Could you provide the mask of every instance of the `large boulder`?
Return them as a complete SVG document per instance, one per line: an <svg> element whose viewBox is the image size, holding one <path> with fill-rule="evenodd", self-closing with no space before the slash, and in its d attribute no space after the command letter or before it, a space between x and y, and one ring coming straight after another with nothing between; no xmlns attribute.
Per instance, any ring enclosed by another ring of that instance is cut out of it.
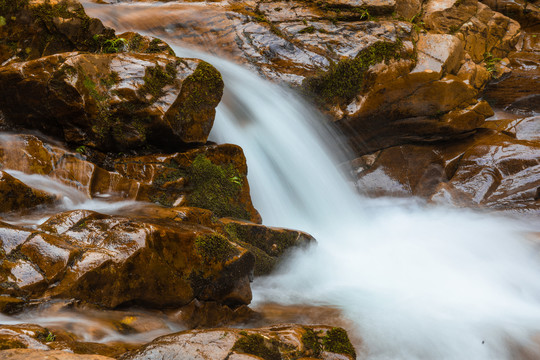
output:
<svg viewBox="0 0 540 360"><path fill-rule="evenodd" d="M46 297L74 298L106 307L114 307L124 304L138 304L154 307L179 307L197 299L201 301L214 301L234 307L251 302L251 294L248 278L253 269L254 259L246 250L232 243L225 237L205 227L191 223L162 219L132 218L105 215L85 210L78 210L55 215L39 227L37 231L25 232L12 226L2 225L2 240L11 239L9 247L3 244L1 253L2 259L1 273L4 295L26 299L40 299Z"/></svg>
<svg viewBox="0 0 540 360"><path fill-rule="evenodd" d="M221 360L230 359L242 360L256 359L277 360L285 358L334 359L356 359L356 352L344 329L320 326L276 325L267 328L251 329L232 329L198 330L188 331L160 337L139 349L121 357L122 360L157 360L161 359L180 360Z"/></svg>
<svg viewBox="0 0 540 360"><path fill-rule="evenodd" d="M180 144L205 143L212 126L215 114L215 108L221 99L223 84L220 73L206 62L192 59L182 59L163 54L137 54L133 53L103 54L64 53L26 62L9 65L0 69L0 106L5 116L5 121L12 126L36 129L65 140L69 143L94 147L103 150L124 151L150 144L163 148L178 148Z"/></svg>

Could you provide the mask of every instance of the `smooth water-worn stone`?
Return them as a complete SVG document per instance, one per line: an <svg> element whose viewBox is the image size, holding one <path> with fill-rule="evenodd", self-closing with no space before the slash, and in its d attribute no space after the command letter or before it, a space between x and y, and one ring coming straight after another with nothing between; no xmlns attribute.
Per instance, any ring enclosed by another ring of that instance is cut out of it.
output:
<svg viewBox="0 0 540 360"><path fill-rule="evenodd" d="M0 171L0 213L29 210L38 206L49 205L53 203L56 199L55 196L39 190L34 189L28 186L4 171Z"/></svg>
<svg viewBox="0 0 540 360"><path fill-rule="evenodd" d="M86 210L76 210L54 216L29 235L14 251L8 252L8 248L3 248L0 274L5 294L25 299L49 297L73 298L111 308L124 304L139 304L152 307L183 306L194 300L218 302L222 304L235 305L248 304L252 298L248 278L254 266L254 257L244 249L206 227L191 223L159 219L131 218L104 215Z"/></svg>
<svg viewBox="0 0 540 360"><path fill-rule="evenodd" d="M44 350L20 349L14 349L8 350L0 351L0 359L3 360L110 360L115 359L110 357L98 355L91 355L75 354L70 352L64 351L54 350L50 351Z"/></svg>
<svg viewBox="0 0 540 360"><path fill-rule="evenodd" d="M220 73L206 62L192 59L181 59L170 55L122 53L118 54L95 54L65 53L7 66L0 69L0 106L5 116L5 122L12 126L36 129L74 144L94 147L103 150L121 151L151 144L161 148L178 148L179 144L202 143L206 141L214 120L215 108L221 99L223 84Z"/></svg>
<svg viewBox="0 0 540 360"><path fill-rule="evenodd" d="M325 326L303 326L287 324L255 329L237 329L193 330L165 336L156 339L138 350L128 353L120 359L125 360L156 360L160 359L181 360L209 360L242 359L280 359L293 354L297 358L324 359L356 359L356 352L349 339L344 329Z"/></svg>
<svg viewBox="0 0 540 360"><path fill-rule="evenodd" d="M358 170L358 186L360 190L375 196L387 195L398 196L420 196L437 202L450 203L461 206L478 206L499 209L537 212L539 208L540 164L539 142L527 130L538 126L538 117L499 125L488 125L499 130L482 130L472 137L455 142L430 145L404 145L383 150L375 155L372 161L358 159L355 163ZM517 137L520 121L523 138Z"/></svg>
<svg viewBox="0 0 540 360"><path fill-rule="evenodd" d="M209 209L218 217L233 217L260 223L261 219L250 199L246 160L241 148L231 144L202 146L182 153L162 154L143 156L126 156L105 161L114 171L106 170L92 162L92 153L89 147L79 147L76 152L70 152L61 147L43 141L32 135L1 135L0 140L0 160L6 168L17 170L30 174L48 175L80 190L90 198L97 198L104 196L114 199L127 199L158 203L165 206L185 206Z"/></svg>

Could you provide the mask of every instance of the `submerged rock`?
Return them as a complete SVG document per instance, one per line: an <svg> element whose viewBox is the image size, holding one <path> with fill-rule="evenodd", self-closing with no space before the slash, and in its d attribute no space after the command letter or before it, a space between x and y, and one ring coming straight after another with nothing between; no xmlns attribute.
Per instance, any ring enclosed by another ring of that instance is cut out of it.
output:
<svg viewBox="0 0 540 360"><path fill-rule="evenodd" d="M209 64L199 60L178 58L162 54L94 54L67 53L45 57L27 62L14 64L0 68L0 106L5 116L5 122L11 126L35 129L60 138L72 144L89 146L103 150L124 151L150 144L160 148L178 148L179 144L202 143L206 141L214 120L216 106L221 99L223 84L220 74Z"/></svg>

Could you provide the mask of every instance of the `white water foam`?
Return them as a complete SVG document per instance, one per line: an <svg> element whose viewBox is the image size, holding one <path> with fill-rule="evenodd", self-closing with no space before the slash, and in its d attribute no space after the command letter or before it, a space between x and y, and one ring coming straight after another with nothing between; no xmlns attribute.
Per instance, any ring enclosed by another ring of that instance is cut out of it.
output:
<svg viewBox="0 0 540 360"><path fill-rule="evenodd" d="M311 233L318 239L318 246L293 254L280 273L270 277L258 279L254 285L254 303L275 302L283 304L320 304L337 306L352 320L364 342L364 355L369 359L517 359L515 346L532 348L532 338L540 332L540 266L537 247L525 237L532 229L524 224L497 216L477 213L468 210L421 206L413 200L367 199L358 195L337 169L332 154L335 150L327 142L335 138L317 112L307 106L292 92L265 81L237 65L202 53L175 47L177 55L204 58L220 70L225 82L225 96L219 107L212 136L219 142L229 142L241 145L247 157L253 202L267 224L297 228Z"/></svg>

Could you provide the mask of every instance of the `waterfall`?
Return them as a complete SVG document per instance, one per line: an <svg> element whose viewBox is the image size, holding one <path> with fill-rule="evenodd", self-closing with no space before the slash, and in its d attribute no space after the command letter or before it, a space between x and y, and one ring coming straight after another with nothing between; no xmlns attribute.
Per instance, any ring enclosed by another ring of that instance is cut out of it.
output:
<svg viewBox="0 0 540 360"><path fill-rule="evenodd" d="M278 274L256 280L254 287L255 305L267 302L286 304L318 304L338 307L346 317L354 322L354 329L362 338L364 355L369 359L515 359L517 348L529 348L540 329L540 264L537 247L526 236L532 229L525 224L499 216L479 213L464 209L424 206L412 199L367 199L358 195L336 166L337 138L318 113L303 102L294 92L263 80L245 69L224 59L179 47L173 47L179 56L204 58L219 69L225 81L225 95L219 107L212 136L215 141L240 144L246 153L253 201L266 224L296 228L314 234L319 246L292 254Z"/></svg>

